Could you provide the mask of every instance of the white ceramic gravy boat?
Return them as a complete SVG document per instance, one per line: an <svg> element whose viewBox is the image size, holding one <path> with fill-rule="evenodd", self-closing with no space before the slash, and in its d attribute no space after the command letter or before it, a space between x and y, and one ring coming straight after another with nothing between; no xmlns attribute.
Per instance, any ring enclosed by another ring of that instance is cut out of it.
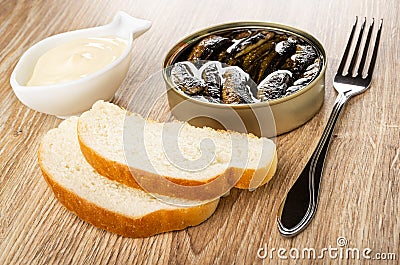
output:
<svg viewBox="0 0 400 265"><path fill-rule="evenodd" d="M74 115L78 115L91 107L94 102L101 99L106 100L110 100L120 86L126 75L130 64L130 54L133 40L149 29L151 25L150 21L134 18L125 13L120 11L115 16L112 22L106 25L62 33L47 38L37 43L31 47L23 54L11 75L10 82L15 94L22 103L31 108L37 111L57 116L63 118ZM100 70L94 73L80 79L53 85L39 86L26 86L31 76L36 63L42 54L59 45L77 39L97 37L107 37L114 36L127 40L127 47L119 58L114 61Z"/></svg>

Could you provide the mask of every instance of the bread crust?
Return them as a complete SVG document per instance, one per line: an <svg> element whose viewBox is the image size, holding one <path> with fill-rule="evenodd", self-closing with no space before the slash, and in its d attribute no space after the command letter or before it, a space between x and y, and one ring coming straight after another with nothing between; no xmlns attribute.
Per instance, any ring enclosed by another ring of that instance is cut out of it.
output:
<svg viewBox="0 0 400 265"><path fill-rule="evenodd" d="M75 194L75 193L59 184L46 170L41 157L41 144L39 150L39 164L44 178L51 188L54 193L56 198L70 211L77 215L81 219L97 227L123 236L135 238L142 238L165 232L184 229L188 227L197 225L205 221L213 214L217 207L219 199L213 201L206 204L170 210L162 210L156 211L138 218L130 217L104 208Z"/></svg>
<svg viewBox="0 0 400 265"><path fill-rule="evenodd" d="M253 184L252 181L255 171L253 170L245 170L242 176L236 184L235 187L241 189L250 189L259 187L266 184L274 175L276 173L277 165L277 160L278 162L277 155L276 150L275 150L273 159L269 166L264 169L267 169L267 174L266 172L264 179L260 182L262 183L257 183Z"/></svg>
<svg viewBox="0 0 400 265"><path fill-rule="evenodd" d="M79 120L78 123L78 141L83 155L87 161L99 174L110 179L124 184L130 187L141 189L148 192L173 197L191 200L212 200L217 198L228 192L233 187L241 189L253 189L263 185L269 181L274 175L276 170L277 160L276 149L271 163L267 167L258 169L257 172L253 169L228 168L223 174L215 176L205 181L178 179L167 176L162 176L154 174L135 168L131 168L127 165L105 158L93 149L86 145L79 132ZM251 181L256 173L264 175L264 178L254 185Z"/></svg>

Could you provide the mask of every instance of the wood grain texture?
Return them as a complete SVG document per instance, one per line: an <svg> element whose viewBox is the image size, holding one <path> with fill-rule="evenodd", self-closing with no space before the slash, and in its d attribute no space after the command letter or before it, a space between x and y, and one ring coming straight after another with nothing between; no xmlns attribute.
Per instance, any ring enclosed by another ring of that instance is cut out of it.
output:
<svg viewBox="0 0 400 265"><path fill-rule="evenodd" d="M400 257L400 180L400 138L399 41L400 2L367 0L311 1L261 1L192 1L177 0L163 1L92 0L82 1L30 1L2 0L0 4L0 102L1 109L0 122L0 264L317 264L398 264ZM60 119L30 110L18 101L9 84L10 75L22 53L37 41L57 33L109 23L117 10L123 10L134 16L154 21L152 28L135 41L131 67L127 77L112 101L122 106L130 106L140 113L157 118L166 120L171 118L165 99L157 93L162 86L150 91L141 89L151 75L160 70L164 56L174 44L188 34L208 26L231 21L250 20L272 21L296 26L313 34L325 45L328 57L325 104L319 113L309 122L300 128L277 138L279 162L276 176L264 187L253 192L232 190L230 196L223 198L215 214L206 222L196 227L143 239L131 239L118 236L93 227L77 218L58 203L41 175L37 162L37 150L40 139L48 130L59 125ZM332 87L332 81L355 15L380 18L384 17L384 27L379 55L371 89L349 102L337 126L328 156L322 183L319 209L311 225L300 235L292 239L281 238L277 230L275 218L281 201L304 166L316 145L326 123L336 95ZM321 249L330 245L335 247L338 236L345 236L350 247L371 248L375 252L396 252L396 261L347 260L343 259L300 260L260 259L256 255L259 247L278 248L300 248L309 247Z"/></svg>

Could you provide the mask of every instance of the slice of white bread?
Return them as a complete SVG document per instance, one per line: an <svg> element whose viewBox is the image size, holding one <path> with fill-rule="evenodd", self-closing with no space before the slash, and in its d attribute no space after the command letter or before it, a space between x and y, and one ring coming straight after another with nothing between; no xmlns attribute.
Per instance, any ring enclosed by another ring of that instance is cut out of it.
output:
<svg viewBox="0 0 400 265"><path fill-rule="evenodd" d="M56 197L66 208L74 213L79 217L97 227L128 237L146 237L163 232L183 229L189 226L197 225L209 218L215 210L219 200L191 207L179 206L164 203L139 189L132 188L99 175L86 161L81 153L77 138L77 117L73 117L62 122L58 128L50 130L44 137L40 145L38 154L39 164L45 179L52 189Z"/></svg>
<svg viewBox="0 0 400 265"><path fill-rule="evenodd" d="M93 105L92 109L81 115L78 122L78 137L82 152L86 159L101 175L133 187L142 188L147 191L170 196L196 200L207 200L218 197L230 190L233 186L244 189L254 189L264 184L270 180L276 171L277 159L275 144L267 138L260 138L250 134L244 134L228 131L219 131L209 128L198 128L182 122L176 122L162 123L144 119L139 115L130 113L111 103L99 101ZM189 190L184 188L192 186Z"/></svg>

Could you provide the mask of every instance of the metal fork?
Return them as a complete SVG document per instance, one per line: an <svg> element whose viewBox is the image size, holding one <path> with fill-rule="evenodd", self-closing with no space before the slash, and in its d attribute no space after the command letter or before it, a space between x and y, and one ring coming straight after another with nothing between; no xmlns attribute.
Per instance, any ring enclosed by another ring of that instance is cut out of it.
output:
<svg viewBox="0 0 400 265"><path fill-rule="evenodd" d="M326 127L316 149L297 180L288 193L286 197L281 204L277 218L279 232L284 236L288 237L295 236L306 228L311 221L317 209L319 190L326 154L328 150L332 134L339 116L348 100L354 96L362 93L369 88L377 56L383 20L381 19L379 25L371 59L366 75L362 75L365 66L373 28L374 26L374 18L371 23L367 35L361 59L358 67L356 70L356 64L360 47L364 32L366 22L366 18L364 18L349 66L348 71L344 73L345 67L354 35L358 20L357 16L348 41L348 42L333 83L334 87L338 93L335 103Z"/></svg>

